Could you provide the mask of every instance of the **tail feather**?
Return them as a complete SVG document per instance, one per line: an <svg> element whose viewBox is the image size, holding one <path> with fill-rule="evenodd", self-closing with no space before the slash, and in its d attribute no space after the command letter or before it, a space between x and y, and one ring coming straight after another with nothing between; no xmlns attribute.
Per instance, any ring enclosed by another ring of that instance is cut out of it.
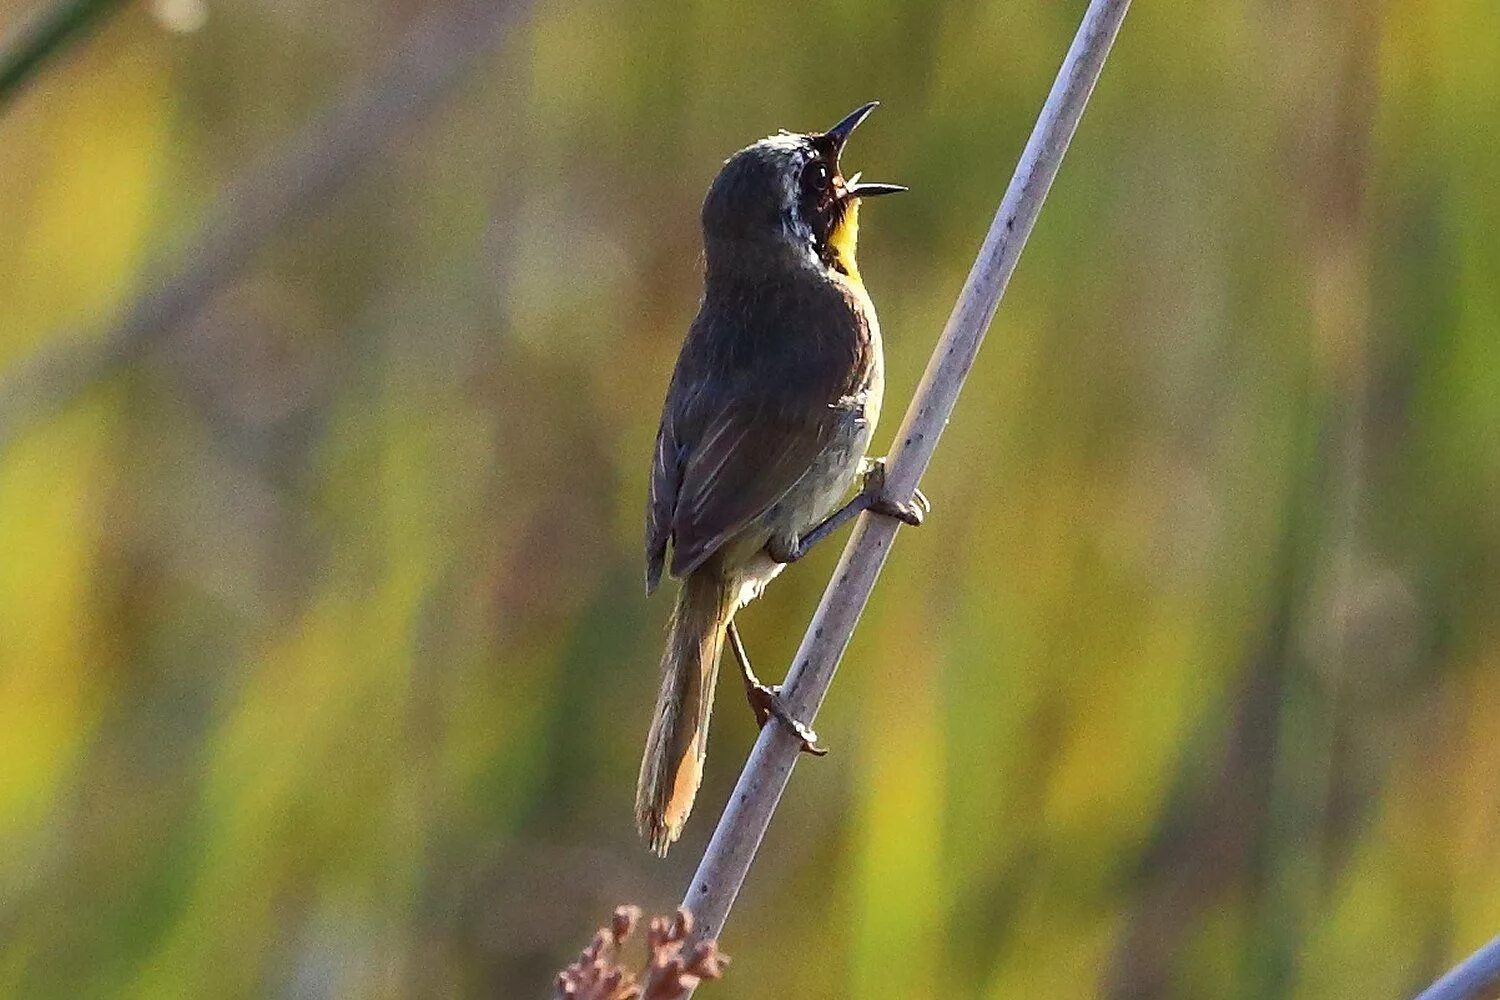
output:
<svg viewBox="0 0 1500 1000"><path fill-rule="evenodd" d="M670 844L678 839L701 782L715 682L727 627L734 608L733 595L714 566L694 571L683 580L669 626L669 635L662 661L662 680L638 780L636 809L639 831L658 855L665 855Z"/></svg>

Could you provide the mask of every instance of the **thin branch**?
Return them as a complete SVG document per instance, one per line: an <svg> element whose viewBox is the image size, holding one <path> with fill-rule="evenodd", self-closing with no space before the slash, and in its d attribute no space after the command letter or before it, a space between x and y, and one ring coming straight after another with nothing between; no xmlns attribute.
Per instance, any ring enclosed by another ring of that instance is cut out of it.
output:
<svg viewBox="0 0 1500 1000"><path fill-rule="evenodd" d="M137 357L195 312L245 266L264 243L286 223L319 208L400 131L428 111L456 84L475 58L496 47L527 6L525 0L464 0L435 5L404 37L386 64L338 103L321 114L277 150L243 172L219 197L174 271L151 283L108 330L52 344L21 362L0 382L0 455L4 454L28 423L55 410L131 358Z"/></svg>
<svg viewBox="0 0 1500 1000"><path fill-rule="evenodd" d="M25 21L0 43L0 113L9 104L46 60L61 50L66 43L77 37L119 5L122 0L61 0Z"/></svg>
<svg viewBox="0 0 1500 1000"><path fill-rule="evenodd" d="M1419 995L1415 1000L1491 1000L1500 995L1500 936L1496 936L1448 972Z"/></svg>
<svg viewBox="0 0 1500 1000"><path fill-rule="evenodd" d="M977 258L907 412L887 464L887 484L896 497L911 495L927 466L1090 95L1129 5L1129 0L1092 0L1045 104ZM698 934L719 937L797 759L800 741L784 726L764 726L682 903L696 917ZM897 531L896 519L862 514L793 662L784 693L795 716L811 721L822 702Z"/></svg>

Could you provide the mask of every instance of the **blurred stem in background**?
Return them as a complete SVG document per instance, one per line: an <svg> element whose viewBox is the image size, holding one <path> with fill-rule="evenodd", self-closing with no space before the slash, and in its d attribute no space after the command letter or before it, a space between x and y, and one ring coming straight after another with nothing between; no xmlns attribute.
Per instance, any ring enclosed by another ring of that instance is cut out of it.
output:
<svg viewBox="0 0 1500 1000"><path fill-rule="evenodd" d="M0 113L4 110L29 80L47 60L121 4L123 0L64 0L47 8L22 24L0 43Z"/></svg>
<svg viewBox="0 0 1500 1000"><path fill-rule="evenodd" d="M478 56L492 50L528 5L470 0L438 6L418 20L396 47L388 60L283 144L253 164L224 189L176 267L150 280L139 296L125 306L116 322L105 332L78 339L63 338L14 366L0 385L0 454L4 453L28 423L60 407L126 361L163 339L241 271L263 244L289 222L319 209L401 130L438 104Z"/></svg>

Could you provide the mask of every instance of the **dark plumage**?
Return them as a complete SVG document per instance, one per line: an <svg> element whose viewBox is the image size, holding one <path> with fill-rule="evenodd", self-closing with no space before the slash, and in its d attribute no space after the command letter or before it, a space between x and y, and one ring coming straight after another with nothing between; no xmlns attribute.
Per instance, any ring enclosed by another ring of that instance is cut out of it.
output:
<svg viewBox="0 0 1500 1000"><path fill-rule="evenodd" d="M879 326L854 262L859 198L899 188L845 182L838 172L838 152L869 105L825 134L772 136L738 152L726 162L705 199L702 216L706 259L704 300L684 342L668 389L654 455L646 523L647 590L655 590L665 567L682 580L662 666L662 685L638 785L637 812L642 833L660 854L677 838L701 778L715 677L728 623L782 568L765 550L786 551L835 508L857 480L879 412L884 379Z"/></svg>

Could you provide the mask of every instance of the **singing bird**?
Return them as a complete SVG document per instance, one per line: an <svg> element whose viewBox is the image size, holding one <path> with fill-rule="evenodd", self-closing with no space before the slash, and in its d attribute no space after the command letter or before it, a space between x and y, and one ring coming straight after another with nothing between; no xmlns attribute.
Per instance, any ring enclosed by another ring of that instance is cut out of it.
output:
<svg viewBox="0 0 1500 1000"><path fill-rule="evenodd" d="M785 710L777 688L761 684L752 670L733 618L789 563L860 510L869 509L918 525L927 506L920 492L907 502L885 496L881 466L865 459L881 406L883 386L882 344L874 306L861 280L855 257L860 201L906 189L841 176L839 157L850 135L877 105L870 102L824 133L779 133L744 148L724 162L701 208L705 263L703 300L681 349L665 399L651 471L645 535L647 593L655 591L665 566L681 580L661 666L661 682L638 782L636 809L640 833L661 856L678 839L701 781L718 663L726 638L738 660L750 703L762 725L773 716L793 729L810 752L821 752L814 733ZM835 509L864 473L864 489L842 509Z"/></svg>

